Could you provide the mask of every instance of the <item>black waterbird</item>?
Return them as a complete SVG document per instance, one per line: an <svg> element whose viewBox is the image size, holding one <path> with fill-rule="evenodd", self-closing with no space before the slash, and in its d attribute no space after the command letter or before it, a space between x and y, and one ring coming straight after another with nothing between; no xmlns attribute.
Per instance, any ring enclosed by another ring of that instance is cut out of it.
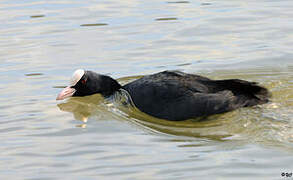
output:
<svg viewBox="0 0 293 180"><path fill-rule="evenodd" d="M113 95L116 91L125 90L129 94L134 105L141 111L158 118L176 121L222 113L234 110L238 108L253 106L269 102L269 93L267 89L258 85L254 82L245 81L240 79L212 80L202 76L175 71L165 71L150 75L148 75L122 86L115 80L109 76L104 75L89 71L79 69L74 72L69 86L67 87L58 95L57 100L61 100L71 96L86 96L99 93L106 97Z"/></svg>

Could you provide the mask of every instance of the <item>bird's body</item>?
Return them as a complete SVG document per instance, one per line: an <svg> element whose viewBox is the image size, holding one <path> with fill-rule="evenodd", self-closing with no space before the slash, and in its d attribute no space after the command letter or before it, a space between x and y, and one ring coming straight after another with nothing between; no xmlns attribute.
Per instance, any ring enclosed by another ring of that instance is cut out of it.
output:
<svg viewBox="0 0 293 180"><path fill-rule="evenodd" d="M184 73L179 71L164 71L156 74L148 75L122 86L113 79L108 76L99 75L90 71L85 71L84 79L89 80L86 88L82 89L91 89L91 92L78 93L88 95L96 93L100 93L105 96L108 96L120 89L126 90L129 94L135 106L141 111L158 118L176 121L182 120L226 112L242 107L252 106L268 102L269 94L267 90L253 82L250 82L237 79L219 80L212 80L208 78L196 75ZM110 87L105 89L101 87ZM91 84L88 83L92 80ZM99 86L100 87L92 90ZM107 82L107 84L102 84Z"/></svg>
<svg viewBox="0 0 293 180"><path fill-rule="evenodd" d="M163 72L147 76L146 76L123 86L122 88L128 91L136 107L146 113L159 118L171 120L183 120L191 118L227 112L242 107L252 106L254 105L266 103L268 101L266 97L267 91L263 88L253 83L241 80L211 80L201 76L189 74L177 71L165 71Z"/></svg>

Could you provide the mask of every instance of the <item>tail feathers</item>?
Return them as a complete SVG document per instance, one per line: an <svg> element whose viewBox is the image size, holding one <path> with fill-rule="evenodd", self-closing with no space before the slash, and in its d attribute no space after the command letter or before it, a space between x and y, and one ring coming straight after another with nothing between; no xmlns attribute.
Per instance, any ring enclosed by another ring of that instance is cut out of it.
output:
<svg viewBox="0 0 293 180"><path fill-rule="evenodd" d="M236 79L229 79L227 80L221 80L217 81L218 86L224 89L227 89L231 91L235 96L239 97L239 101L245 101L246 106L251 106L259 104L263 104L269 102L269 98L272 96L266 88L259 85L255 82L250 82L242 80Z"/></svg>

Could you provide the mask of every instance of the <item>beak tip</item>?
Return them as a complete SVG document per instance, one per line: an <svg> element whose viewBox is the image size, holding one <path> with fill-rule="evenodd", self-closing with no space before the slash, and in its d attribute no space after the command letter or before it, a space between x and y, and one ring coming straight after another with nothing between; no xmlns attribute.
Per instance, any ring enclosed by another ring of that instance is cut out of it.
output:
<svg viewBox="0 0 293 180"><path fill-rule="evenodd" d="M73 94L74 94L76 90L72 88L68 87L67 87L61 91L56 98L56 100L64 100L66 98L73 96Z"/></svg>
<svg viewBox="0 0 293 180"><path fill-rule="evenodd" d="M61 98L59 94L56 98L56 100L63 100L62 96Z"/></svg>

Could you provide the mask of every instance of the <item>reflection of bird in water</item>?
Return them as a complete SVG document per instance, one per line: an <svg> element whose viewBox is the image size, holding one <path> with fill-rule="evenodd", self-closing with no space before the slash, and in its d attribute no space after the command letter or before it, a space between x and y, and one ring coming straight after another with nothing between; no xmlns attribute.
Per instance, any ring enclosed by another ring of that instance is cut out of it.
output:
<svg viewBox="0 0 293 180"><path fill-rule="evenodd" d="M121 113L128 111L133 107L131 100L127 92L123 91L118 91L120 92L117 92L111 96L105 99L105 98L98 94L91 96L90 96L83 98L78 98L70 99L66 102L61 103L57 105L61 111L69 112L73 113L75 119L78 120L82 121L83 123L87 122L89 117L94 116L103 116L107 114L108 115L114 115L113 112L118 111Z"/></svg>
<svg viewBox="0 0 293 180"><path fill-rule="evenodd" d="M84 99L84 98L73 99L69 99L67 102L61 103L57 105L61 111L64 111L73 113L75 119L78 120L79 120L85 123L87 122L89 117L93 115L94 112L95 114L98 105L101 101L103 99L101 96L97 95L94 97L88 98Z"/></svg>
<svg viewBox="0 0 293 180"><path fill-rule="evenodd" d="M58 104L58 106L61 111L72 112L74 116L74 118L81 121L85 123L87 122L88 118L91 114L89 110L89 108L85 108L88 106L85 106L71 102L68 102L64 103Z"/></svg>
<svg viewBox="0 0 293 180"><path fill-rule="evenodd" d="M100 93L106 98L122 90L127 92L136 108L145 113L158 118L176 121L222 113L234 110L238 108L252 106L267 103L269 96L267 89L257 85L256 83L237 79L219 80L212 80L205 77L185 73L178 71L166 71L146 76L122 86L115 80L108 76L95 73L91 71L78 70L74 72L70 85L66 88L57 96L57 101L72 96L85 96Z"/></svg>

